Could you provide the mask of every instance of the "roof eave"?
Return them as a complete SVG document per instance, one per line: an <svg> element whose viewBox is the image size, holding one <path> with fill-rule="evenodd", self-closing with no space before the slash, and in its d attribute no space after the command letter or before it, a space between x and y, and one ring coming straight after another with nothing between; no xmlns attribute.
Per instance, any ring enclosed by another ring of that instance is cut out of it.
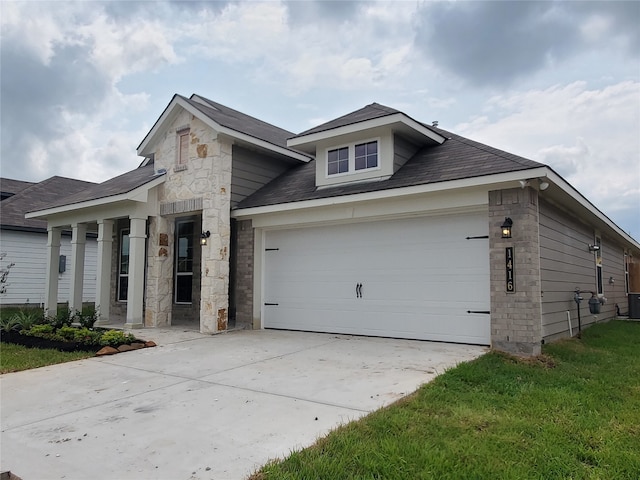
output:
<svg viewBox="0 0 640 480"><path fill-rule="evenodd" d="M45 219L52 216L67 213L76 210L92 208L124 201L144 202L146 197L145 193L157 186L165 182L165 175L159 175L159 176L135 188L128 192L116 195L108 196L81 202L74 203L48 209L29 212L25 213L25 218L30 219Z"/></svg>

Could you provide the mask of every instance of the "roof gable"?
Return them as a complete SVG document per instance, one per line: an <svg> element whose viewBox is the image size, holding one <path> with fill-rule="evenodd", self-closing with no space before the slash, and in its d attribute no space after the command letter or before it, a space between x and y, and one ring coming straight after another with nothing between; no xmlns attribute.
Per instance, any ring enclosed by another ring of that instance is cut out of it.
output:
<svg viewBox="0 0 640 480"><path fill-rule="evenodd" d="M316 144L321 141L332 140L339 142L342 136L361 133L366 136L364 132L381 127L388 129L396 133L400 133L420 144L441 144L445 139L437 130L417 121L400 111L379 104L373 103L363 108L342 116L294 136L290 138L286 144L290 147L295 147L307 152L315 152Z"/></svg>
<svg viewBox="0 0 640 480"><path fill-rule="evenodd" d="M187 111L198 118L211 128L218 132L229 136L238 140L298 161L308 162L311 157L286 145L286 141L293 133L267 123L202 97L194 94L189 98L176 94L140 144L137 150L139 155L148 156L154 153L151 149L159 137L163 136L167 126L176 116L181 108Z"/></svg>

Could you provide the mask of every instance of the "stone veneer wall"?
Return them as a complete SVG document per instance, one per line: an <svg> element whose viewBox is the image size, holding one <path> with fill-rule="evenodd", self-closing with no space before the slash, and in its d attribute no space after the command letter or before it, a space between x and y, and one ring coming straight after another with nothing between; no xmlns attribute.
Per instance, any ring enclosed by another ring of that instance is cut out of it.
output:
<svg viewBox="0 0 640 480"><path fill-rule="evenodd" d="M254 251L254 231L251 220L237 221L236 267L236 327L251 329L253 325L253 273Z"/></svg>
<svg viewBox="0 0 640 480"><path fill-rule="evenodd" d="M538 191L530 188L489 191L489 223L491 306L491 335L493 348L521 355L537 355L541 353L542 331L539 229L538 210ZM506 293L506 247L514 247L514 263L515 293ZM513 219L512 238L503 240L500 228L506 217Z"/></svg>
<svg viewBox="0 0 640 480"><path fill-rule="evenodd" d="M145 323L151 326L161 325L170 320L173 305L171 299L173 275L173 217L202 214L202 230L211 232L206 245L202 247L200 290L200 332L211 333L227 329L229 273L231 166L232 146L230 141L218 136L215 131L184 110L175 119L155 149L154 162L156 170L164 167L167 171L165 183L159 191L161 215L151 220L147 275ZM178 150L178 131L189 129L190 141L188 162L177 166ZM168 246L160 245L166 234L168 239ZM163 211L172 217L162 216Z"/></svg>

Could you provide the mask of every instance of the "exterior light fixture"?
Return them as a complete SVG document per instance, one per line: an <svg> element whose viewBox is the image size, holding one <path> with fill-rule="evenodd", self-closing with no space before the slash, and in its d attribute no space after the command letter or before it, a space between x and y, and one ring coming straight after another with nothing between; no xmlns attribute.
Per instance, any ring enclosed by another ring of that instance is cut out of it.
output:
<svg viewBox="0 0 640 480"><path fill-rule="evenodd" d="M506 217L504 222L501 226L502 238L511 238L512 236L512 228L513 222L511 218L507 217Z"/></svg>
<svg viewBox="0 0 640 480"><path fill-rule="evenodd" d="M612 276L608 279L610 280L608 281L610 285L614 285L615 281L613 277Z"/></svg>
<svg viewBox="0 0 640 480"><path fill-rule="evenodd" d="M596 252L600 250L600 246L598 245L593 244L589 244L588 246L588 250L591 252Z"/></svg>
<svg viewBox="0 0 640 480"><path fill-rule="evenodd" d="M210 236L210 231L203 231L200 238L200 245L203 246L207 245L207 240Z"/></svg>
<svg viewBox="0 0 640 480"><path fill-rule="evenodd" d="M540 191L544 191L545 190L549 187L549 183L543 180L544 179L539 179L539 187Z"/></svg>

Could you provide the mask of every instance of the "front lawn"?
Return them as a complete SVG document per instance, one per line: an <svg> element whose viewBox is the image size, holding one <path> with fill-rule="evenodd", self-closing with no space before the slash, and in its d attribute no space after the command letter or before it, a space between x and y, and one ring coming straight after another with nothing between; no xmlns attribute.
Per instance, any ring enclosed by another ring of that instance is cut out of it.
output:
<svg viewBox="0 0 640 480"><path fill-rule="evenodd" d="M271 462L252 476L253 480L280 479L453 479L468 478L491 479L640 479L640 323L613 321L586 329L581 340L573 339L544 346L543 355L535 359L520 360L495 352L450 370L408 397L361 420L339 428L309 448L292 454L284 460Z"/></svg>
<svg viewBox="0 0 640 480"><path fill-rule="evenodd" d="M95 356L95 352L86 351L68 352L63 352L52 349L48 349L30 348L19 345L10 344L2 342L0 345L0 374L25 370L50 365L72 361L91 357Z"/></svg>

